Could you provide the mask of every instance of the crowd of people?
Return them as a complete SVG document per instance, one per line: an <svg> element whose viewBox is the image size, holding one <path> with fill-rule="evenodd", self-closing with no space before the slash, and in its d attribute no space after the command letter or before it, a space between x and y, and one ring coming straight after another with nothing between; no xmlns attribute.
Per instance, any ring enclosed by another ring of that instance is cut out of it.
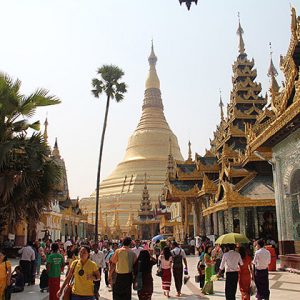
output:
<svg viewBox="0 0 300 300"><path fill-rule="evenodd" d="M75 242L68 240L64 243L59 240L54 242L49 239L45 241L30 242L19 251L20 256L20 263L12 272L10 263L4 253L0 251L0 300L8 300L10 293L22 292L25 285L34 285L36 277L40 277L40 289L49 291L49 300L56 300L64 295L65 299L80 300L92 300L99 299L100 280L104 277L103 282L112 294L113 300L131 300L132 289L136 290L139 300L151 300L153 292L153 281L152 272L153 266L157 266L156 275L161 277L161 286L165 296L169 298L172 280L174 280L177 297L181 297L182 284L189 280L188 266L185 252L175 240L155 241L157 242L133 240L127 236L123 240L114 242L106 240L95 243L87 240ZM196 252L199 259L197 265L192 267L198 269L198 276L194 279L200 284L200 288L203 294L208 295L214 293L213 281L225 277L225 296L227 300L235 300L238 283L242 300L249 300L255 283L257 291L256 296L258 300L269 299L270 295L268 277L268 267L270 263L270 252L264 248L264 240L259 240L252 244L245 245L231 244L222 246L213 244L210 240L204 237L196 246ZM61 285L61 275L65 275L65 279ZM41 265L45 266L41 274Z"/></svg>

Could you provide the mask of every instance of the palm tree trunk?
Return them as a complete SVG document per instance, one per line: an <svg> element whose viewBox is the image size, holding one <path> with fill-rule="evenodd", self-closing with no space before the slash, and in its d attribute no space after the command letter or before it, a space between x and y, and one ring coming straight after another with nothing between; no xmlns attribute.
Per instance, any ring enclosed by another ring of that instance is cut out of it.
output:
<svg viewBox="0 0 300 300"><path fill-rule="evenodd" d="M106 108L103 126L101 140L99 157L97 174L96 191L96 207L95 226L95 241L98 242L98 229L99 211L99 196L100 182L100 178L101 166L103 149L104 143L105 133L106 131L108 114L110 101L110 96L107 96Z"/></svg>

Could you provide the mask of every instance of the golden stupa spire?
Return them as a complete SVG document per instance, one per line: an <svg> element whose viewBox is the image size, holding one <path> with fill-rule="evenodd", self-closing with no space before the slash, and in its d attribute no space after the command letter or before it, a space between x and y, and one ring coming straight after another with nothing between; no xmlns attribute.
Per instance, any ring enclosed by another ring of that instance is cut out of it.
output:
<svg viewBox="0 0 300 300"><path fill-rule="evenodd" d="M241 54L245 53L245 46L244 42L243 37L244 32L242 26L241 28L240 17L240 13L238 12L239 25L238 28L237 33L239 37L239 53Z"/></svg>
<svg viewBox="0 0 300 300"><path fill-rule="evenodd" d="M224 113L223 109L224 105L222 99L221 89L220 91L219 89L220 97L219 105L220 109L221 121L225 120L224 119Z"/></svg>
<svg viewBox="0 0 300 300"><path fill-rule="evenodd" d="M188 146L188 160L191 161L192 160L192 156L191 143L189 139Z"/></svg>
<svg viewBox="0 0 300 300"><path fill-rule="evenodd" d="M60 158L60 154L58 146L57 137L55 139L54 149L53 147L52 155L55 157Z"/></svg>
<svg viewBox="0 0 300 300"><path fill-rule="evenodd" d="M148 77L146 81L145 88L148 89L153 88L160 89L160 81L157 74L156 70L156 66L157 58L154 52L153 40L152 39L151 52L148 60L150 67Z"/></svg>
<svg viewBox="0 0 300 300"><path fill-rule="evenodd" d="M48 123L47 116L44 123L45 128L44 126L44 134L43 132L44 141L47 145L48 141Z"/></svg>

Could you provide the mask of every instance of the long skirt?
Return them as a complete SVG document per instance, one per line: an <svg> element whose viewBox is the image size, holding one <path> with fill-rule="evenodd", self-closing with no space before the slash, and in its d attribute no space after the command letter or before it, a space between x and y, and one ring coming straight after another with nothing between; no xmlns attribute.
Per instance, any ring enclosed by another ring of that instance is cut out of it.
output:
<svg viewBox="0 0 300 300"><path fill-rule="evenodd" d="M176 290L179 294L181 291L181 290L183 282L183 267L179 268L173 268L173 275L175 283Z"/></svg>
<svg viewBox="0 0 300 300"><path fill-rule="evenodd" d="M268 300L270 296L269 284L268 273L268 269L262 270L257 270L256 268L255 273L255 283L257 288L257 292L256 296L257 300L261 300L263 299Z"/></svg>
<svg viewBox="0 0 300 300"><path fill-rule="evenodd" d="M214 266L210 267L206 267L205 270L205 283L203 288L202 291L203 294L213 294L213 282L211 281L211 277L213 274L213 270Z"/></svg>
<svg viewBox="0 0 300 300"><path fill-rule="evenodd" d="M170 291L171 281L171 269L162 269L162 289L168 291Z"/></svg>
<svg viewBox="0 0 300 300"><path fill-rule="evenodd" d="M132 282L133 278L132 277L132 273L120 274L117 273L116 276L116 280L114 284L113 285L113 300L131 300L132 286Z"/></svg>
<svg viewBox="0 0 300 300"><path fill-rule="evenodd" d="M239 275L239 286L241 294L241 299L244 300L250 300L250 291L251 279L251 275L248 269L247 272L240 272Z"/></svg>

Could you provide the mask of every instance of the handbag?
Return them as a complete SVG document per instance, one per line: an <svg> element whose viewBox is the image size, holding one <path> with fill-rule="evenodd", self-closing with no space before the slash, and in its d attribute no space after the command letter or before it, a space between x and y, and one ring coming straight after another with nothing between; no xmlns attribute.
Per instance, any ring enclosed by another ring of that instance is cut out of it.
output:
<svg viewBox="0 0 300 300"><path fill-rule="evenodd" d="M250 296L256 295L257 291L257 288L255 283L254 280L251 280L250 289Z"/></svg>
<svg viewBox="0 0 300 300"><path fill-rule="evenodd" d="M64 300L71 300L72 292L73 283L74 279L74 271L76 266L78 262L78 259L75 264L73 269L71 270L73 274L69 282L66 286L63 293L62 298Z"/></svg>
<svg viewBox="0 0 300 300"><path fill-rule="evenodd" d="M200 275L195 275L195 281L196 283L200 283Z"/></svg>

